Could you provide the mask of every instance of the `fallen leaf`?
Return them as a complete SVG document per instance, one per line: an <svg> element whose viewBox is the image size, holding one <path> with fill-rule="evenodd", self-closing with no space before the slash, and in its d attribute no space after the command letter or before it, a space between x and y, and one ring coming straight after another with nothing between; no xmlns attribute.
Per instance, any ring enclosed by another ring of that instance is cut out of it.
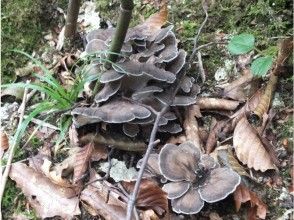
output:
<svg viewBox="0 0 294 220"><path fill-rule="evenodd" d="M76 215L82 214L79 208L79 200L76 196L76 191L70 188L62 187L53 183L46 177L24 164L19 162L13 164L11 168L9 176L13 180L14 180L21 189L34 209L36 210L37 215L43 219L52 217L59 216L65 219L72 219Z"/></svg>
<svg viewBox="0 0 294 220"><path fill-rule="evenodd" d="M146 220L160 220L160 219L153 210L150 209L150 210L143 211L140 217L142 217L139 219Z"/></svg>
<svg viewBox="0 0 294 220"><path fill-rule="evenodd" d="M167 22L168 15L168 11L166 1L162 8L159 12L152 15L144 22L139 26L143 27L143 34L146 35L153 35L158 31L160 30L163 25Z"/></svg>
<svg viewBox="0 0 294 220"><path fill-rule="evenodd" d="M81 148L78 148L74 154L74 165L73 179L73 183L76 184L82 179L89 166L89 164L92 154L94 146L94 144L95 143L91 142Z"/></svg>
<svg viewBox="0 0 294 220"><path fill-rule="evenodd" d="M271 73L270 78L264 91L262 95L258 104L254 110L252 115L249 117L254 117L254 120L257 120L258 125L261 121L265 113L266 114L268 112L276 87L278 80L278 76L272 74Z"/></svg>
<svg viewBox="0 0 294 220"><path fill-rule="evenodd" d="M217 148L216 149L217 158L220 163L228 167L230 167L235 171L241 176L246 176L250 178L252 177L246 172L246 171L243 166L242 167L236 158L235 158L231 148L231 146L225 145Z"/></svg>
<svg viewBox="0 0 294 220"><path fill-rule="evenodd" d="M112 190L110 190L111 184L106 181L94 181L101 178L94 170L90 170L91 176L89 182L93 182L87 186L81 193L80 198L84 207L93 215L100 215L106 220L124 220L126 213L126 204L119 199L119 195Z"/></svg>
<svg viewBox="0 0 294 220"><path fill-rule="evenodd" d="M1 131L0 134L1 135L0 138L1 138L0 141L0 147L1 145L0 150L0 159L1 159L6 149L7 150L9 147L9 141L7 136L5 132L3 131Z"/></svg>
<svg viewBox="0 0 294 220"><path fill-rule="evenodd" d="M101 145L95 145L91 155L91 161L95 162L99 161L103 159L106 159L108 156L108 150L107 152L108 147Z"/></svg>
<svg viewBox="0 0 294 220"><path fill-rule="evenodd" d="M253 76L250 71L251 70L246 69L243 71L243 75L231 83L223 89L222 96L224 97L233 99L239 101L245 101L246 99L246 95L244 91L244 88L253 80Z"/></svg>
<svg viewBox="0 0 294 220"><path fill-rule="evenodd" d="M205 150L207 154L211 153L214 149L217 143L219 136L219 134L224 126L225 126L226 122L227 121L217 121L216 124L211 127L210 132L207 139L206 143Z"/></svg>
<svg viewBox="0 0 294 220"><path fill-rule="evenodd" d="M238 158L242 163L247 165L249 168L253 168L256 170L260 170L263 172L270 169L276 169L271 158L269 154L264 147L255 129L251 125L248 121L246 117L242 117L237 124L233 136L233 145L235 149L236 154Z"/></svg>
<svg viewBox="0 0 294 220"><path fill-rule="evenodd" d="M62 187L66 187L70 188L74 186L68 180L64 178L63 177L63 171L67 169L73 170L72 169L70 166L69 159L64 160L59 166L52 167L55 169L51 169L52 165L52 162L49 160L45 158L43 163L41 167L41 169L45 176L50 179L53 183Z"/></svg>
<svg viewBox="0 0 294 220"><path fill-rule="evenodd" d="M69 133L70 146L73 147L77 147L79 146L79 142L78 133L76 128L73 123L69 129L68 133Z"/></svg>
<svg viewBox="0 0 294 220"><path fill-rule="evenodd" d="M168 211L168 204L167 193L162 190L158 185L158 184L153 181L145 179L144 178L141 182L136 202L136 207L143 209L151 209L155 211L158 215L162 216L164 213ZM125 189L129 194L132 193L135 185L135 181L131 182L122 182L122 184Z"/></svg>
<svg viewBox="0 0 294 220"><path fill-rule="evenodd" d="M188 140L192 142L196 147L201 148L202 146L201 140L199 136L199 129L198 125L197 120L194 115L198 115L198 112L192 107L194 106L189 106L186 111L185 116L183 127L185 131L186 136L186 140Z"/></svg>
<svg viewBox="0 0 294 220"><path fill-rule="evenodd" d="M198 98L196 103L199 105L200 109L211 109L228 110L234 110L238 107L239 103L240 102L236 101L225 99L212 98L202 97L203 98Z"/></svg>
<svg viewBox="0 0 294 220"><path fill-rule="evenodd" d="M264 219L266 218L267 206L256 194L248 189L245 185L241 184L237 187L237 188L233 195L234 195L235 205L237 212L240 210L241 204L250 201L251 207L249 210L249 215L250 215L256 219L256 215L257 216L262 219ZM248 218L251 219L253 218Z"/></svg>

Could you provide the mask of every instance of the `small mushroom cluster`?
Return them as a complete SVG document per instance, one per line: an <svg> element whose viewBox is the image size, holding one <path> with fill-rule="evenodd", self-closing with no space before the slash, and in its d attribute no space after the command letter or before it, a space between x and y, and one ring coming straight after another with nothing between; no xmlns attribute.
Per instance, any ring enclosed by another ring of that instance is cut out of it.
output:
<svg viewBox="0 0 294 220"><path fill-rule="evenodd" d="M172 30L174 26L170 26L151 32L146 30L143 25L139 25L129 29L122 48L122 55L117 62L112 64L111 69L105 70L100 77L100 81L103 87L95 97L95 103L89 107L78 107L73 110L74 122L77 127L93 123L104 122L110 124L122 124L122 130L128 137L135 137L144 128L149 131L155 119L155 113L151 110L160 111L166 103L171 106L187 106L195 103L199 88L194 82L194 78L186 76L180 83L180 88L174 99L171 98L174 90L177 77L185 65L186 53L184 50L178 49L177 40ZM115 29L98 29L89 33L86 38L88 43L85 50L89 54L108 49ZM182 129L176 121L177 117L175 112L169 111L164 114L159 123L159 132L179 133ZM89 72L99 75L102 64L94 60L90 65Z"/></svg>
<svg viewBox="0 0 294 220"><path fill-rule="evenodd" d="M166 179L170 181L163 186L163 190L168 193L168 197L171 201L172 208L176 213L191 214L195 214L199 212L204 205L204 201L209 203L213 203L221 200L227 197L231 193L235 191L237 186L240 184L241 179L239 175L231 169L226 167L220 167L218 163L213 158L206 154L202 154L198 148L190 142L185 142L178 146L173 144L166 144L161 150L159 157L159 169L161 173Z"/></svg>

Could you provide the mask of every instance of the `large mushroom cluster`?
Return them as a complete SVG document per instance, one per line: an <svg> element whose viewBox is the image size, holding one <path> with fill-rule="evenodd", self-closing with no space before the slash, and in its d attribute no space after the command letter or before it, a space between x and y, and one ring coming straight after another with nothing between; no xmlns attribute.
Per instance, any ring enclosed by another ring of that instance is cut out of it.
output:
<svg viewBox="0 0 294 220"><path fill-rule="evenodd" d="M187 106L195 103L199 88L194 82L194 78L186 76L179 82L177 77L184 69L186 57L186 53L183 49L178 49L178 42L173 31L173 26L169 26L153 31L148 30L142 25L129 29L122 48L121 55L116 63L112 63L111 68L103 71L99 80L103 86L94 98L94 103L88 107L78 107L73 110L74 122L77 127L93 123L104 122L108 124L121 124L123 133L130 137L136 137L141 130L147 134L155 120L154 110L159 112L165 105L174 106L170 111L166 112L160 120L158 132L163 132L176 133L181 132L182 128L177 122L177 116L174 110L179 106ZM112 35L113 37L115 29L99 29L91 32L87 35L87 45L85 51L89 54L97 54L96 56L104 56L98 51L104 51L108 49L111 43ZM96 74L101 73L101 67L104 65L96 60L90 64L89 72ZM173 100L176 83L180 83L178 91Z"/></svg>

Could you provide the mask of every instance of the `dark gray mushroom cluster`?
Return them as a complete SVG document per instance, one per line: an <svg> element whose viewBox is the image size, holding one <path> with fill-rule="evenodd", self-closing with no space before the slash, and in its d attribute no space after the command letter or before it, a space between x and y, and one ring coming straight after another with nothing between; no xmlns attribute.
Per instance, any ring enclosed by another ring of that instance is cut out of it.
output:
<svg viewBox="0 0 294 220"><path fill-rule="evenodd" d="M73 110L74 120L77 127L92 123L103 122L111 124L122 124L124 133L130 137L134 137L140 132L140 128L151 126L155 120L155 115L150 109L160 111L166 103L171 106L187 106L195 103L199 88L194 82L194 78L186 76L181 82L180 88L173 101L171 99L177 77L184 67L186 56L186 51L178 49L177 40L172 30L173 26L169 26L161 29L152 35L144 29L144 26L140 25L133 28L129 29L122 50L123 55L117 62L112 64L112 68L104 71L100 77L100 81L103 86L95 97L95 103L89 107L80 107ZM90 54L108 49L115 29L99 29L89 33L86 38L88 42L86 48L86 52ZM179 133L182 129L176 121L177 117L174 112L170 111L164 114L160 121L159 132ZM99 74L102 64L96 61L90 64L89 72L93 74ZM102 56L100 52L96 56Z"/></svg>
<svg viewBox="0 0 294 220"><path fill-rule="evenodd" d="M171 199L171 205L174 212L186 214L194 214L199 212L204 205L204 201L209 203L213 203L221 200L227 197L231 193L235 191L241 180L240 176L230 168L223 167L222 169L218 164L211 156L205 154L201 154L200 150L190 142L185 142L178 146L171 144L166 144L161 150L159 157L159 168L161 173L166 179L171 181L163 186L163 190L168 193L168 198Z"/></svg>

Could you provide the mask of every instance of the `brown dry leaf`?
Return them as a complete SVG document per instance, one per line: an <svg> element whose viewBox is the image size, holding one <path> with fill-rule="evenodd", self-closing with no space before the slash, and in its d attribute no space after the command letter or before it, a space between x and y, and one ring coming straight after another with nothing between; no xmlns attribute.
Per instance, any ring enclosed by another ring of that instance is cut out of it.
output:
<svg viewBox="0 0 294 220"><path fill-rule="evenodd" d="M88 144L81 148L78 148L76 152L74 154L74 162L73 167L74 165L73 179L73 183L76 184L82 179L89 166L89 164L92 154L94 147L94 143L92 142L88 143Z"/></svg>
<svg viewBox="0 0 294 220"><path fill-rule="evenodd" d="M46 177L42 174L36 171L22 163L14 163L11 168L9 176L13 180L14 180L21 189L34 209L35 209L37 214L43 219L56 216L59 216L65 219L72 219L76 215L81 214L79 207L79 200L76 196L76 191L70 188L62 187L53 183Z"/></svg>
<svg viewBox="0 0 294 220"><path fill-rule="evenodd" d="M70 145L72 147L77 147L79 146L79 142L78 133L76 127L74 125L73 123L69 129L69 133L68 131L69 135Z"/></svg>
<svg viewBox="0 0 294 220"><path fill-rule="evenodd" d="M246 176L250 178L252 177L246 172L246 171L243 166L242 167L236 158L235 158L233 153L232 151L232 147L228 145L223 145L225 146L220 146L212 153L216 152L217 156L217 160L221 163L219 164L223 164L226 166L230 167L241 176Z"/></svg>
<svg viewBox="0 0 294 220"><path fill-rule="evenodd" d="M224 126L226 125L226 121L219 121L211 127L210 132L208 136L205 148L206 153L211 153L214 149L218 140L219 134Z"/></svg>
<svg viewBox="0 0 294 220"><path fill-rule="evenodd" d="M105 146L99 145L95 145L91 155L91 161L96 161L96 162L101 160L103 159L107 159L108 155L107 147Z"/></svg>
<svg viewBox="0 0 294 220"><path fill-rule="evenodd" d="M140 187L136 202L136 207L144 209L151 209L155 211L158 215L162 216L163 214L168 212L168 204L167 195L158 185L158 184L153 181L145 179L143 179L140 185ZM132 193L135 185L135 181L131 182L122 182L123 187L124 187L129 194Z"/></svg>
<svg viewBox="0 0 294 220"><path fill-rule="evenodd" d="M198 115L198 113L193 106L189 106L186 111L185 115L185 119L183 125L185 132L186 136L186 140L188 140L192 142L196 147L201 148L202 145L201 140L199 136L199 129L198 125L197 120L194 115Z"/></svg>
<svg viewBox="0 0 294 220"><path fill-rule="evenodd" d="M289 37L288 39L281 40L283 41L278 45L279 47L279 51L277 59L276 64L272 72L271 72L269 80L267 84L264 92L260 100L260 102L254 111L253 114L258 120L261 120L263 116L268 110L270 106L278 81L278 77L281 71L280 71L288 57L292 54L293 50L293 42Z"/></svg>
<svg viewBox="0 0 294 220"><path fill-rule="evenodd" d="M162 8L158 13L152 15L141 25L140 26L144 27L143 32L144 35L149 35L149 36L153 35L158 31L160 30L163 25L167 22L168 14L167 4L165 3Z"/></svg>
<svg viewBox="0 0 294 220"><path fill-rule="evenodd" d="M260 91L262 90L258 90L245 104L245 105L233 114L230 118L232 119L232 123L230 125L232 129L233 129L241 118L248 113L254 110L258 104L260 100L262 92Z"/></svg>
<svg viewBox="0 0 294 220"><path fill-rule="evenodd" d="M203 98L198 98L196 103L199 105L200 109L210 109L227 110L234 110L238 107L239 103L238 101L234 101L226 99L211 98L205 97L201 97Z"/></svg>
<svg viewBox="0 0 294 220"><path fill-rule="evenodd" d="M85 188L81 193L80 198L84 207L93 215L100 215L106 220L124 220L126 213L126 204L119 200L119 195L114 191L109 191L111 184L106 181L92 181L102 178L93 170L91 170L91 177L90 182L94 183L92 183Z"/></svg>
<svg viewBox="0 0 294 220"><path fill-rule="evenodd" d="M265 89L263 94L262 95L258 104L253 113L254 119L258 121L260 124L260 122L265 114L268 112L276 87L278 80L278 76L272 73Z"/></svg>
<svg viewBox="0 0 294 220"><path fill-rule="evenodd" d="M246 202L250 201L251 207L248 215L250 215L254 218L252 219L256 219L256 215L257 216L262 219L264 219L266 218L267 206L256 194L248 189L245 185L241 184L237 187L237 188L233 195L234 195L235 205L237 211L239 211L242 203L246 203ZM251 215L253 214L254 216Z"/></svg>
<svg viewBox="0 0 294 220"><path fill-rule="evenodd" d="M159 218L154 211L150 209L150 210L143 211L140 217L142 217L139 219L146 220L160 220Z"/></svg>
<svg viewBox="0 0 294 220"><path fill-rule="evenodd" d="M52 162L46 158L45 158L43 163L41 167L41 169L45 176L49 178L52 182L62 187L68 187L70 188L74 186L68 180L64 178L63 177L63 171L68 169L72 170L71 165L69 158L65 159L62 163L57 166L53 167L53 169L51 169L52 165Z"/></svg>
<svg viewBox="0 0 294 220"><path fill-rule="evenodd" d="M244 164L246 164L249 168L253 168L256 170L260 170L263 172L269 169L276 169L271 158L269 153L267 152L258 136L258 134L254 128L250 124L245 116L237 123L233 136L233 145L235 149L236 154L239 160Z"/></svg>
<svg viewBox="0 0 294 220"><path fill-rule="evenodd" d="M253 76L248 68L243 71L243 75L234 81L229 84L229 85L225 87L222 93L222 96L225 97L233 99L239 101L245 101L246 97L246 95L244 92L244 88L253 80Z"/></svg>
<svg viewBox="0 0 294 220"><path fill-rule="evenodd" d="M0 141L0 147L1 145L0 150L0 159L1 159L3 155L5 150L7 150L9 147L9 141L7 136L5 132L3 131L1 131L0 138L1 138Z"/></svg>

